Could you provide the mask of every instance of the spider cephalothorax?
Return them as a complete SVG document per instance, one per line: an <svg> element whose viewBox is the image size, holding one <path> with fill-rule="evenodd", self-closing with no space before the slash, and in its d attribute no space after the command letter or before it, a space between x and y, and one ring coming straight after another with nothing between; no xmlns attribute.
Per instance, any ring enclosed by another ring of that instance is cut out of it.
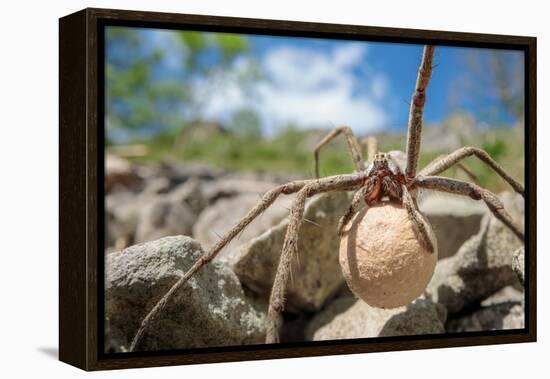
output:
<svg viewBox="0 0 550 379"><path fill-rule="evenodd" d="M266 343L279 342L279 329L285 301L285 294L293 258L297 253L299 232L303 219L306 199L321 193L355 191L349 207L340 220L337 230L343 241L349 240L350 236L343 236L354 216L363 214L367 221L363 226L372 221L367 210L386 211L399 208L400 218L383 216L383 225L377 232L393 232L403 229L403 224L411 225L409 238L404 235L384 242L388 254L403 253L403 241L408 240L409 258L417 258L417 253L426 252L422 257L435 262L437 249L430 226L419 210L414 197L415 190L424 188L482 200L491 212L515 234L520 240L524 240L523 227L507 213L497 196L476 184L438 175L468 157L475 156L494 170L519 194L524 195L523 185L507 174L505 170L484 151L475 147L463 147L452 153L439 157L417 173L421 139L423 112L427 89L432 73L435 46L425 46L410 106L404 169L399 167L390 153L377 153L376 139L366 138L369 164L367 168L358 142L350 127L344 126L336 128L321 140L314 150L316 178L292 181L274 188L263 195L259 202L190 268L155 305L143 320L132 342L131 351L139 349L145 335L168 302L197 271L214 259L217 254L248 225L272 204L281 195L295 194L279 262L273 282L266 320ZM319 178L319 150L339 135L344 135L355 167L355 173ZM415 281L418 276L412 264L407 264L405 260L397 259L404 275L399 281L406 293L411 280ZM368 282L370 287L384 295L379 278L374 274L376 280ZM368 240L383 234L370 230L363 233ZM386 279L395 281L394 270L383 270L389 275ZM357 240L350 247L361 247L361 242ZM416 289L422 291L422 285Z"/></svg>
<svg viewBox="0 0 550 379"><path fill-rule="evenodd" d="M372 161L366 170L365 188L366 186L365 201L368 205L373 205L380 202L386 198L390 201L401 204L403 194L402 187L405 183L405 178L397 164L389 154L383 153L377 153Z"/></svg>

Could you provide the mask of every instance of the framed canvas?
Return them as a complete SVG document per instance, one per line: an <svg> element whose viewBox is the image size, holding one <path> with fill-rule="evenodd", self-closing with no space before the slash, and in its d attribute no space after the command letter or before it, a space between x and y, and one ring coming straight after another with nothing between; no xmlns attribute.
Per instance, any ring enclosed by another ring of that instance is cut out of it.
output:
<svg viewBox="0 0 550 379"><path fill-rule="evenodd" d="M95 370L525 342L536 341L536 38L527 37L100 9L86 9L60 19L60 175L59 358L84 370Z"/></svg>

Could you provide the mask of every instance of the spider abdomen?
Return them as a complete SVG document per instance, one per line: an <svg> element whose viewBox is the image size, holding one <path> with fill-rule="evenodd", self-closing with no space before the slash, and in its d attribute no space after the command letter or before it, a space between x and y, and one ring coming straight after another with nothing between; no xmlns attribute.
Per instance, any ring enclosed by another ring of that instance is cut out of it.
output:
<svg viewBox="0 0 550 379"><path fill-rule="evenodd" d="M344 276L349 287L356 295L370 305L381 308L393 308L408 304L423 293L433 274L437 260L437 247L432 254L419 240L405 208L400 205L392 203L383 203L371 207L357 214L355 218L351 221L341 241L340 250L340 262ZM430 228L429 233L433 238L433 232ZM436 239L432 238L435 247Z"/></svg>

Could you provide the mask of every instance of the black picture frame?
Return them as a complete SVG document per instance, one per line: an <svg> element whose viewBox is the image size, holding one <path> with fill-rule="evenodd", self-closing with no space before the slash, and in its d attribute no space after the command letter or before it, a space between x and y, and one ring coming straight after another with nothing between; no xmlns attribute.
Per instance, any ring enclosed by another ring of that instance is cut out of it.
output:
<svg viewBox="0 0 550 379"><path fill-rule="evenodd" d="M59 261L59 357L62 361L86 370L97 370L312 356L466 346L536 341L536 67L536 38L532 37L482 34L271 20L104 9L86 9L59 19L59 112L60 116L59 181L60 242ZM272 345L207 348L168 352L106 354L102 353L103 309L103 214L104 210L103 177L104 132L103 123L103 39L105 25L120 25L277 35L442 45L514 49L525 51L525 104L526 204L525 329L462 333L450 335L391 337Z"/></svg>

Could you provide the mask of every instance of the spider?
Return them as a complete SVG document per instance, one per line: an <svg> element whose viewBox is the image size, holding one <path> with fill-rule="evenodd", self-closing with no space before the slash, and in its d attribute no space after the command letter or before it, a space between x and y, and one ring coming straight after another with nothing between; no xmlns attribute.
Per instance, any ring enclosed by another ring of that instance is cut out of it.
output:
<svg viewBox="0 0 550 379"><path fill-rule="evenodd" d="M337 233L341 236L345 227L361 207L392 203L404 206L415 229L418 241L433 253L434 247L427 233L429 226L416 205L416 190L421 188L450 193L484 201L490 211L522 241L524 240L523 228L507 213L496 195L476 184L437 175L455 165L460 167L462 159L474 155L495 171L517 192L524 197L524 188L484 151L475 147L463 147L449 154L437 158L423 169L417 172L426 91L431 78L435 47L427 44L424 48L410 107L406 148L406 168L402 171L391 153L377 152L375 139L367 139L368 158L366 166L358 142L350 128L346 126L336 128L320 141L314 150L315 170L316 179L293 181L276 187L265 193L259 202L182 276L158 302L143 320L130 346L130 351L134 351L154 319L160 314L170 298L180 288L199 270L213 259L221 249L281 195L296 194L289 216L289 222L269 301L266 323L266 343L279 343L280 319L293 256L297 253L299 231L303 220L304 208L308 198L320 193L340 191L356 191L346 212L339 222ZM340 135L344 136L356 171L351 174L319 178L319 155L321 148Z"/></svg>

